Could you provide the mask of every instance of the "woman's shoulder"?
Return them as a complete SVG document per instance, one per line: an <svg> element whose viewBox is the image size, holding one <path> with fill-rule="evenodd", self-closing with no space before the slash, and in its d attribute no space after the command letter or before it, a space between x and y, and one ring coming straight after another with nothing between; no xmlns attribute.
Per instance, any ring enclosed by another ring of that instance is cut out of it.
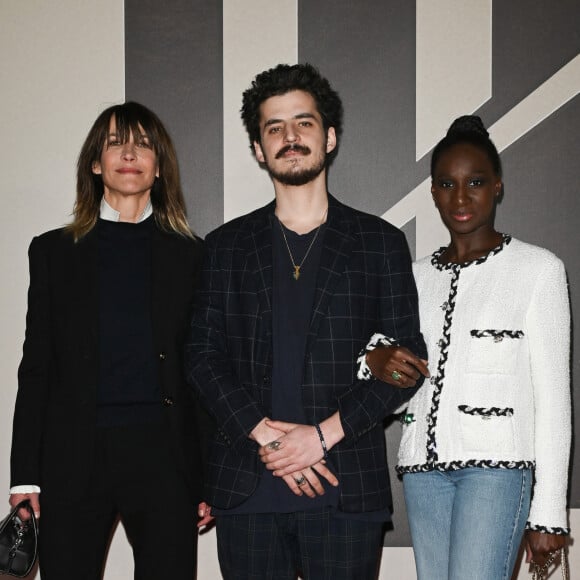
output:
<svg viewBox="0 0 580 580"><path fill-rule="evenodd" d="M428 255L414 261L412 265L414 274L422 274L428 271L434 270L432 263L433 261L433 255Z"/></svg>
<svg viewBox="0 0 580 580"><path fill-rule="evenodd" d="M74 239L73 235L66 226L50 230L37 235L32 239L31 246L36 246L48 248L55 245L66 244L74 244Z"/></svg>
<svg viewBox="0 0 580 580"><path fill-rule="evenodd" d="M513 237L510 244L510 251L505 254L511 259L521 263L526 263L535 268L548 267L546 266L558 267L563 266L562 260L553 252L546 248L523 241Z"/></svg>
<svg viewBox="0 0 580 580"><path fill-rule="evenodd" d="M196 272L201 266L204 253L204 243L202 239L195 234L191 237L173 232L165 232L161 230L157 230L158 234L154 238L154 254L157 258L156 263L164 262L166 268L182 268L187 269L191 268Z"/></svg>
<svg viewBox="0 0 580 580"><path fill-rule="evenodd" d="M183 233L175 231L169 231L160 227L155 225L156 236L160 239L171 242L173 245L180 246L184 248L196 249L198 250L202 248L204 243L203 239L194 232L190 230L190 235L186 235Z"/></svg>
<svg viewBox="0 0 580 580"><path fill-rule="evenodd" d="M432 262L432 255L428 255L421 258L415 260L414 263L417 267L424 267Z"/></svg>

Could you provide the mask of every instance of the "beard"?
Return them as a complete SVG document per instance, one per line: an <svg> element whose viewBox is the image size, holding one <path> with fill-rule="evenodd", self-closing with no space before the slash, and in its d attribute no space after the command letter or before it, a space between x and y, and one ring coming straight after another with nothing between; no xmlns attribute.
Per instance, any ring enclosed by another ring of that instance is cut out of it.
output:
<svg viewBox="0 0 580 580"><path fill-rule="evenodd" d="M314 162L310 167L304 167L300 169L296 169L294 164L290 164L289 168L283 171L275 169L269 164L267 158L265 164L271 178L274 179L284 185L293 186L302 186L314 180L326 168L326 156L323 152ZM281 149L276 155L276 159L280 158L288 151L292 150L300 152L305 155L309 155L311 152L310 148L300 145L288 145Z"/></svg>

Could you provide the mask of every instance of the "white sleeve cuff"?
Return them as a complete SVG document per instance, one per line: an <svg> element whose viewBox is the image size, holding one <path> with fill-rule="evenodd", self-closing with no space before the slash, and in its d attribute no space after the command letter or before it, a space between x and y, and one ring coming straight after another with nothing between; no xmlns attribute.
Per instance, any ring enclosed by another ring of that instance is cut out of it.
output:
<svg viewBox="0 0 580 580"><path fill-rule="evenodd" d="M393 340L380 333L374 333L371 338L363 350L362 350L357 359L357 378L361 380L369 380L373 378L371 371L366 362L366 354L379 346L389 346L398 344Z"/></svg>
<svg viewBox="0 0 580 580"><path fill-rule="evenodd" d="M9 490L10 495L15 494L23 494L36 493L40 493L40 487L36 485L19 485L13 487Z"/></svg>

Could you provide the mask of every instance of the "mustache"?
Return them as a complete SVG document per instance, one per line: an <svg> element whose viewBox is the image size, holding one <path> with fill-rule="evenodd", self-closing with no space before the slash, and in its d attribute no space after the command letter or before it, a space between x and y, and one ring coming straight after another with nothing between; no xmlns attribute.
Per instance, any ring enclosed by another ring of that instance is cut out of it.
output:
<svg viewBox="0 0 580 580"><path fill-rule="evenodd" d="M278 159L290 151L295 151L307 155L311 153L311 151L309 147L298 144L289 144L280 149L274 158Z"/></svg>

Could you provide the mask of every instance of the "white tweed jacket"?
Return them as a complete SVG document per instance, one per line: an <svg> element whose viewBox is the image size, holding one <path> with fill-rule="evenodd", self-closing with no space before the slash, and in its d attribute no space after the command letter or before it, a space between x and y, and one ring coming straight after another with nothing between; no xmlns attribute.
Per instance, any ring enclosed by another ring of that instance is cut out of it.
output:
<svg viewBox="0 0 580 580"><path fill-rule="evenodd" d="M431 377L410 401L405 415L397 469L400 474L434 470L455 470L470 466L513 469L534 467L535 478L532 503L527 525L528 529L567 534L566 498L571 437L570 364L570 315L567 282L563 263L547 250L504 236L503 242L485 257L466 264L441 265L437 260L443 249L413 264L419 296L421 326L428 349Z"/></svg>

